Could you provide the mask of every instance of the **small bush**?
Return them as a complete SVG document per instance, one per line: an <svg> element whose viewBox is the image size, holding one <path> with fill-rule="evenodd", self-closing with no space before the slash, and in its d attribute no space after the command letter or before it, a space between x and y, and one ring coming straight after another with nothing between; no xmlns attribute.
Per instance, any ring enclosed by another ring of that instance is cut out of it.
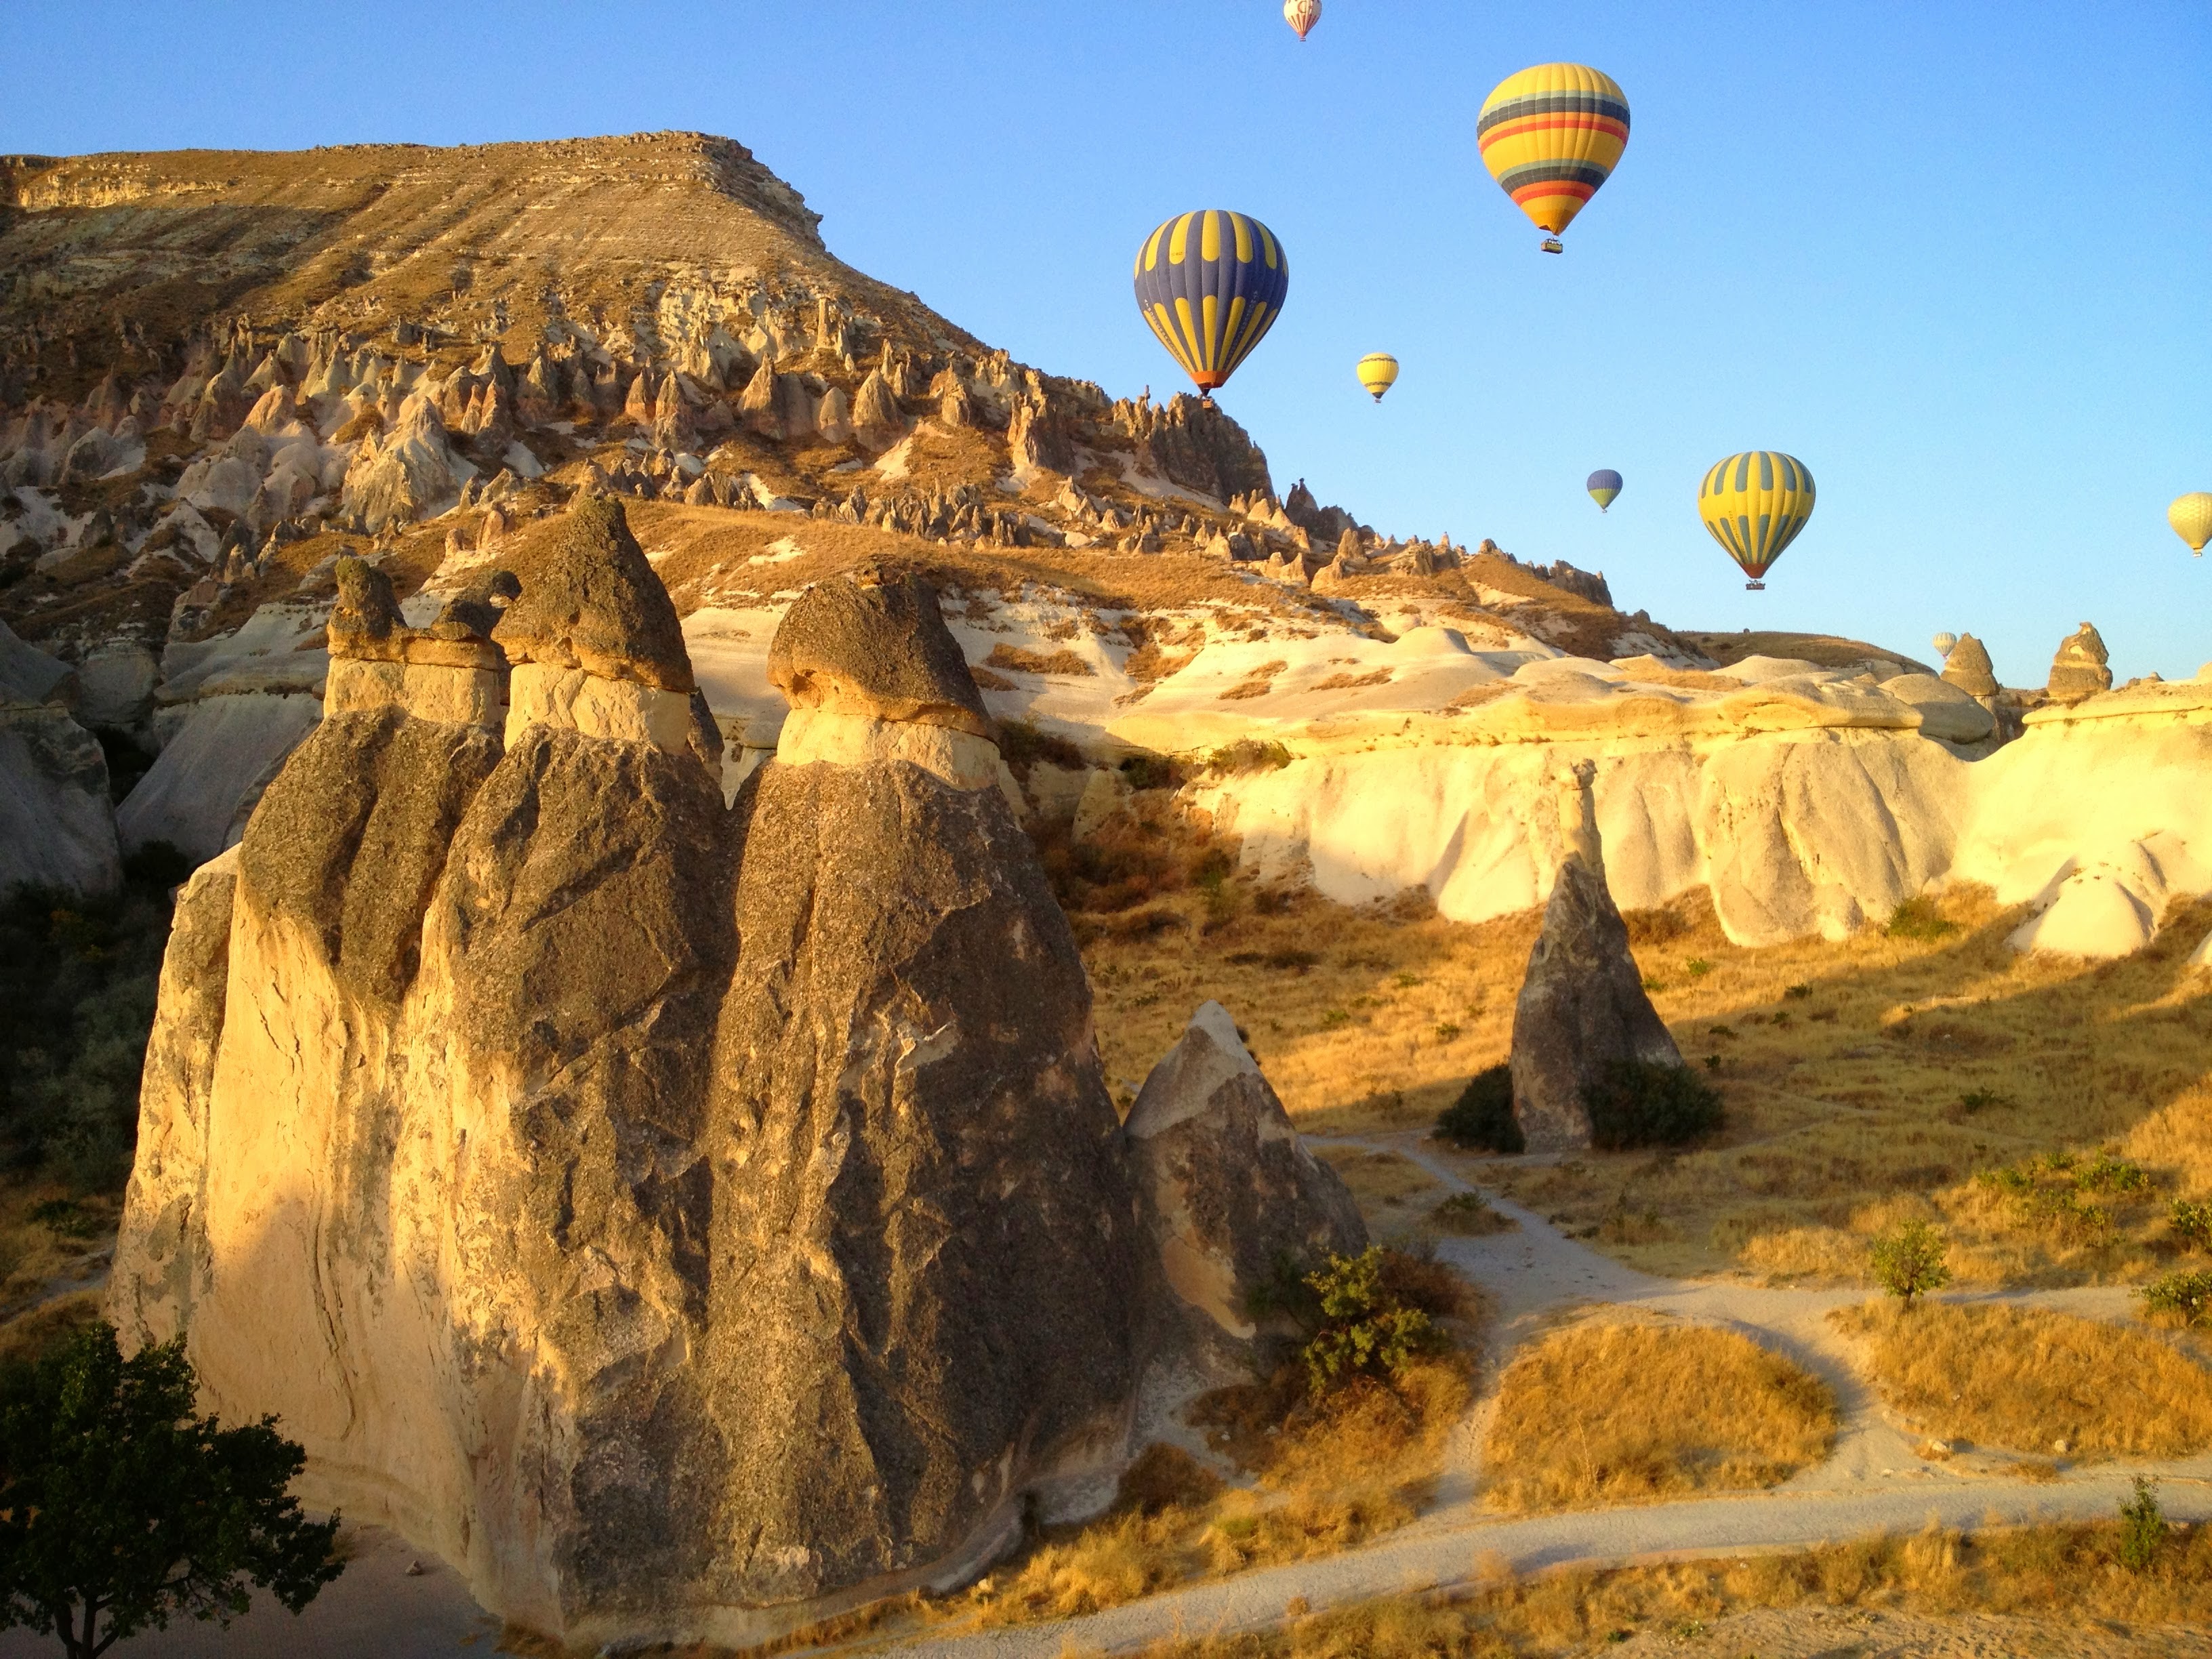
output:
<svg viewBox="0 0 2212 1659"><path fill-rule="evenodd" d="M1710 960L1701 957L1691 958L1685 964L1686 970L1693 977L1704 977L1714 971L1714 965Z"/></svg>
<svg viewBox="0 0 2212 1659"><path fill-rule="evenodd" d="M1031 720L1008 720L999 724L999 746L1011 769L1024 775L1031 764L1043 763L1070 770L1081 770L1086 763L1081 750L1073 742L1060 735L1042 732Z"/></svg>
<svg viewBox="0 0 2212 1659"><path fill-rule="evenodd" d="M1464 1149L1517 1155L1525 1150L1525 1140L1512 1112L1512 1087L1510 1065L1496 1065L1479 1073L1469 1081L1456 1101L1438 1116L1434 1137Z"/></svg>
<svg viewBox="0 0 2212 1659"><path fill-rule="evenodd" d="M1441 1337L1428 1313L1391 1293L1386 1285L1384 1252L1372 1244L1358 1256L1347 1258L1331 1253L1326 1266L1305 1276L1305 1284L1316 1296L1322 1323L1303 1353L1311 1392L1319 1395L1360 1375L1388 1379L1401 1374L1416 1358L1441 1346Z"/></svg>
<svg viewBox="0 0 2212 1659"><path fill-rule="evenodd" d="M1178 782L1176 764L1168 757L1155 755L1131 757L1121 763L1119 769L1133 791L1174 788Z"/></svg>
<svg viewBox="0 0 2212 1659"><path fill-rule="evenodd" d="M1714 1131L1723 1121L1721 1096L1687 1067L1625 1060L1609 1063L1599 1082L1585 1090L1583 1099L1592 1122L1593 1145L1602 1151L1657 1145L1681 1145Z"/></svg>
<svg viewBox="0 0 2212 1659"><path fill-rule="evenodd" d="M2212 1250L2212 1201L2176 1200L2170 1202L2167 1218L2169 1228L2184 1243L2199 1250Z"/></svg>
<svg viewBox="0 0 2212 1659"><path fill-rule="evenodd" d="M1956 924L1943 918L1932 900L1921 896L1905 900L1893 911L1884 930L1892 938L1925 941L1940 939L1957 931Z"/></svg>
<svg viewBox="0 0 2212 1659"><path fill-rule="evenodd" d="M2133 1479L2133 1497L2121 1501L2118 1554L2121 1564L2131 1572L2142 1573L2148 1569L2165 1541L2168 1528L2155 1492L2155 1482L2139 1475Z"/></svg>
<svg viewBox="0 0 2212 1659"><path fill-rule="evenodd" d="M1462 1030L1455 1022L1445 1021L1437 1024L1434 1028L1434 1035L1438 1043L1449 1043L1458 1039Z"/></svg>
<svg viewBox="0 0 2212 1659"><path fill-rule="evenodd" d="M1285 744L1246 738L1214 750L1207 758L1206 764L1210 771L1224 775L1287 768L1293 757Z"/></svg>
<svg viewBox="0 0 2212 1659"><path fill-rule="evenodd" d="M2176 1319L2186 1326L2212 1328L2212 1272L2176 1272L2168 1273L2138 1291L2148 1312Z"/></svg>
<svg viewBox="0 0 2212 1659"><path fill-rule="evenodd" d="M1958 1098L1958 1107L1963 1114L1970 1115L1991 1108L2006 1107L2013 1103L2008 1097L1986 1089L1978 1089L1962 1093Z"/></svg>
<svg viewBox="0 0 2212 1659"><path fill-rule="evenodd" d="M1945 1261L1948 1243L1927 1222L1915 1219L1873 1241L1869 1248L1870 1262L1876 1282L1910 1309L1919 1297L1949 1283L1950 1273Z"/></svg>
<svg viewBox="0 0 2212 1659"><path fill-rule="evenodd" d="M1785 991L1785 997L1790 1000L1808 1000L1813 994L1813 987L1808 983L1797 983L1788 987Z"/></svg>
<svg viewBox="0 0 2212 1659"><path fill-rule="evenodd" d="M1492 1207L1484 1195L1476 1192L1462 1192L1443 1200L1430 1212L1431 1220L1438 1229L1463 1237L1480 1237L1515 1229L1517 1224Z"/></svg>
<svg viewBox="0 0 2212 1659"><path fill-rule="evenodd" d="M27 1214L30 1221L50 1229L58 1237L73 1240L88 1240L99 1235L104 1227L101 1217L75 1200L64 1197L46 1200L33 1206Z"/></svg>

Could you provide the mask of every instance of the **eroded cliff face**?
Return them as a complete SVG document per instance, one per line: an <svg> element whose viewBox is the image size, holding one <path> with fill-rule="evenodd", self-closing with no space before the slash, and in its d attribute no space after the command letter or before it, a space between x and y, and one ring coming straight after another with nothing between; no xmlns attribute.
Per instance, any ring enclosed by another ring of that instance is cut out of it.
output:
<svg viewBox="0 0 2212 1659"><path fill-rule="evenodd" d="M787 748L729 811L690 712L690 673L672 610L614 504L588 499L540 563L453 601L431 629L406 628L378 570L342 567L327 715L266 792L239 848L194 876L170 947L111 1309L132 1339L186 1333L211 1405L228 1416L275 1413L309 1451L311 1493L402 1530L461 1567L488 1607L567 1640L757 1641L836 1606L975 1570L1017 1534L1024 1504L1074 1505L1119 1468L1140 1318L1133 1194L1090 1029L1090 998L1072 938L997 785L997 747L928 590L903 581L832 584L794 616ZM530 677L557 677L574 696L531 695Z"/></svg>

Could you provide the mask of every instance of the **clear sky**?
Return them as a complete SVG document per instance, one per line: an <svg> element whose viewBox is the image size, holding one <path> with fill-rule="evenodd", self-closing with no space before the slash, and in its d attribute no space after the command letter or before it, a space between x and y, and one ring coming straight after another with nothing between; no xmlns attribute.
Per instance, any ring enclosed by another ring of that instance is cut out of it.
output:
<svg viewBox="0 0 2212 1659"><path fill-rule="evenodd" d="M1270 0L787 0L783 3L295 6L6 0L0 7L0 149L46 152L404 140L443 144L682 127L734 136L807 196L832 250L1024 361L1125 393L1176 389L1179 374L1138 319L1129 287L1134 247L1158 220L1193 207L1237 207L1269 223L1292 256L1287 313L1223 398L1267 452L1279 489L1300 477L1385 532L1452 535L1607 571L1618 602L1680 627L1818 629L1919 649L1939 628L1981 634L2008 682L2039 684L2057 641L2084 617L2101 626L2119 674L2188 675L2212 656L2212 558L2192 560L2163 520L2171 497L2212 483L2212 4L2206 0L1487 3L1486 0L1336 0L1302 46ZM1627 91L1634 131L1622 164L1553 258L1481 167L1473 123L1489 88L1520 67L1563 58L1603 68ZM1695 484L1712 460L1748 447L1788 450L1814 471L1820 508L1760 594L1751 594L1696 520ZM1401 383L1379 408L1352 381L1353 360L1379 348L1401 357ZM1600 465L1626 475L1623 497L1601 518L1581 484Z"/></svg>

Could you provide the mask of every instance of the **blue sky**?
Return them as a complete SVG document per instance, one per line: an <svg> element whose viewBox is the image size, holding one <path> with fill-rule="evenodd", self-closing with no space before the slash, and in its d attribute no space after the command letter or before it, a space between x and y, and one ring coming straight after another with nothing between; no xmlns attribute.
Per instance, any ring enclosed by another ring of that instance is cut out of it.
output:
<svg viewBox="0 0 2212 1659"><path fill-rule="evenodd" d="M392 140L443 143L688 127L735 136L807 195L832 250L1028 362L1123 392L1175 388L1178 374L1136 318L1128 272L1136 242L1159 219L1194 206L1237 207L1273 227L1293 258L1288 311L1223 398L1267 451L1279 489L1299 477L1384 531L1476 540L1607 571L1618 601L1681 627L1820 629L1920 649L1939 628L1981 634L2009 682L2039 684L2057 641L2084 617L2102 627L2119 674L2188 675L2212 656L2212 560L2192 560L2163 520L2171 497L2212 482L2212 6L2200 0L2102 3L1539 4L1336 0L1302 47L1271 0L471 5L11 4L0 9L0 149L50 152ZM1483 96L1506 73L1556 58L1593 63L1624 85L1635 117L1626 157L1555 259L1483 171L1472 129ZM1746 447L1789 450L1815 471L1820 509L1760 594L1750 594L1696 520L1694 489L1710 462ZM1404 378L1379 409L1355 385L1352 362L1377 348L1401 356ZM1626 476L1624 496L1601 518L1580 487L1599 465Z"/></svg>

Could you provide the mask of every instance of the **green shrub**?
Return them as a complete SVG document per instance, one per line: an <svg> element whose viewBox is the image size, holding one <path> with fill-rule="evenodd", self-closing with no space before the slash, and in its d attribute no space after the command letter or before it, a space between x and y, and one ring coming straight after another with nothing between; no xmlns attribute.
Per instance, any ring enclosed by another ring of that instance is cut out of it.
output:
<svg viewBox="0 0 2212 1659"><path fill-rule="evenodd" d="M1624 1060L1607 1064L1599 1081L1584 1091L1583 1103L1591 1117L1593 1145L1602 1151L1657 1145L1680 1145L1712 1132L1723 1121L1722 1097L1686 1066Z"/></svg>
<svg viewBox="0 0 2212 1659"><path fill-rule="evenodd" d="M2200 1250L2212 1250L2212 1200L2187 1200L2177 1199L2171 1201L2168 1212L2168 1224L2172 1232L2185 1243Z"/></svg>
<svg viewBox="0 0 2212 1659"><path fill-rule="evenodd" d="M1176 787L1178 781L1176 765L1169 757L1158 755L1139 755L1125 759L1120 763L1119 769L1133 790L1139 791Z"/></svg>
<svg viewBox="0 0 2212 1659"><path fill-rule="evenodd" d="M1694 977L1702 977L1712 973L1715 965L1709 960L1700 957L1689 959L1685 964L1686 970Z"/></svg>
<svg viewBox="0 0 2212 1659"><path fill-rule="evenodd" d="M2175 1272L2165 1274L2138 1291L2149 1312L2174 1317L2189 1326L2212 1328L2212 1271Z"/></svg>
<svg viewBox="0 0 2212 1659"><path fill-rule="evenodd" d="M1903 902L1893 913L1884 930L1889 937L1924 941L1940 939L1957 931L1957 925L1943 918L1932 899L1917 896Z"/></svg>
<svg viewBox="0 0 2212 1659"><path fill-rule="evenodd" d="M1079 747L1065 737L1041 731L1032 720L1007 720L998 723L999 747L1010 769L1024 775L1031 764L1042 762L1069 770L1080 770L1087 764Z"/></svg>
<svg viewBox="0 0 2212 1659"><path fill-rule="evenodd" d="M1358 1256L1347 1258L1331 1253L1325 1266L1304 1277L1316 1301L1322 1322L1303 1353L1311 1391L1319 1395L1359 1374L1390 1378L1401 1374L1413 1359L1440 1346L1442 1339L1428 1313L1390 1293L1386 1285L1384 1252L1372 1244Z"/></svg>
<svg viewBox="0 0 2212 1659"><path fill-rule="evenodd" d="M1435 1206L1430 1212L1430 1220L1441 1230L1464 1237L1479 1237L1514 1229L1518 1224L1493 1208L1485 1196L1479 1192L1468 1191L1453 1194Z"/></svg>
<svg viewBox="0 0 2212 1659"><path fill-rule="evenodd" d="M1437 1117L1435 1137L1463 1149L1516 1154L1525 1151L1525 1140L1512 1112L1512 1085L1510 1065L1496 1065L1479 1073L1469 1081L1456 1101Z"/></svg>
<svg viewBox="0 0 2212 1659"><path fill-rule="evenodd" d="M2133 1497L2121 1501L2119 1556L2122 1565L2138 1574L2148 1569L2166 1540L2167 1527L2155 1492L2155 1482L2140 1475L2133 1478Z"/></svg>
<svg viewBox="0 0 2212 1659"><path fill-rule="evenodd" d="M125 860L124 885L114 894L94 897L19 886L0 899L0 1165L27 1171L46 1167L82 1190L112 1188L126 1176L135 1137L139 1079L156 1000L159 970L173 909L171 889L189 872L186 861L167 844L154 844Z"/></svg>
<svg viewBox="0 0 2212 1659"><path fill-rule="evenodd" d="M1920 1296L1934 1291L1949 1282L1950 1273L1945 1261L1948 1243L1928 1222L1914 1219L1874 1240L1869 1248L1870 1263L1876 1282L1910 1309Z"/></svg>

